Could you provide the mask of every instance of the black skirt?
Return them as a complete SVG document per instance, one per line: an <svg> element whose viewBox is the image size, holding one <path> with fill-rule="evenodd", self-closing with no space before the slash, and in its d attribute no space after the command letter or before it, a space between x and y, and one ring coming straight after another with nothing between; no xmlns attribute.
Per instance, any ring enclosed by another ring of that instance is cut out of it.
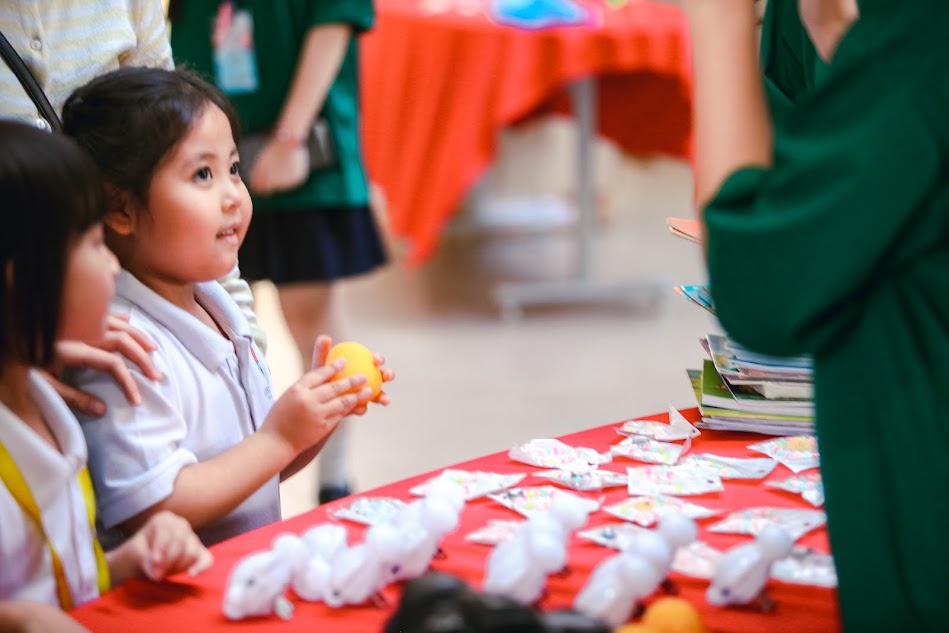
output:
<svg viewBox="0 0 949 633"><path fill-rule="evenodd" d="M242 277L250 281L269 280L278 285L297 282L326 282L368 272L386 262L387 257L377 225L368 206L299 210L281 210L261 212L254 215L239 253L239 263Z"/></svg>

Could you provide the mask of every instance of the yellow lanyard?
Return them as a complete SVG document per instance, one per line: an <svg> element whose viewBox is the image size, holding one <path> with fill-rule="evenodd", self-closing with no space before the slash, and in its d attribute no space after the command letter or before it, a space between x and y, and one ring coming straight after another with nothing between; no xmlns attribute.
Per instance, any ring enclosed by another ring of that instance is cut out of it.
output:
<svg viewBox="0 0 949 633"><path fill-rule="evenodd" d="M65 574L61 559L45 531L40 510L36 503L27 483L16 463L1 441L0 443L0 478L24 512L34 523L45 541L50 553L57 587L57 593L61 607L65 610L71 609L74 603ZM84 466L77 477L83 496L91 529L98 573L98 587L101 595L110 589L109 571L104 552L96 536L95 527L95 500L89 470Z"/></svg>

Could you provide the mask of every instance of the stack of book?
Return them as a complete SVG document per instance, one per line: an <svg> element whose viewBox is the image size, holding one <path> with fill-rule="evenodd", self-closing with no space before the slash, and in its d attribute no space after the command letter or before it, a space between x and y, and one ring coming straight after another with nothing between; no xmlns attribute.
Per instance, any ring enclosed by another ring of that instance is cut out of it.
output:
<svg viewBox="0 0 949 633"><path fill-rule="evenodd" d="M702 417L696 426L707 429L745 431L777 435L809 434L814 432L813 371L812 360L806 357L781 358L760 354L747 349L722 335L710 334L701 340L707 356L701 368L687 370ZM675 290L694 303L714 314L714 306L707 286L679 286ZM674 235L699 243L702 238L699 223L670 217L668 223Z"/></svg>

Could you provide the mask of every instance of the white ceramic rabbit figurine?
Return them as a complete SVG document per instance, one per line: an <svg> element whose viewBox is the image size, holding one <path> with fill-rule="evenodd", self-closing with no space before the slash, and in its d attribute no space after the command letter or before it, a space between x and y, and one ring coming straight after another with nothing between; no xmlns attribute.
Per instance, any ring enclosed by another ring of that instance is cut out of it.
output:
<svg viewBox="0 0 949 633"><path fill-rule="evenodd" d="M706 593L706 599L711 605L722 606L733 604L746 604L758 598L762 610L770 610L774 605L773 601L763 593L774 562L790 555L794 541L784 529L774 524L767 524L753 542L737 545L724 554L717 565Z"/></svg>
<svg viewBox="0 0 949 633"><path fill-rule="evenodd" d="M323 600L329 589L329 582L333 562L337 553L347 546L347 532L343 526L330 523L324 523L314 526L302 534L302 542L306 545L307 551L305 562L293 575L291 586L296 594L301 598L308 601L318 601Z"/></svg>
<svg viewBox="0 0 949 633"><path fill-rule="evenodd" d="M386 565L397 557L401 545L399 532L392 524L380 523L367 528L365 542L343 548L334 556L329 578L329 587L323 598L324 602L331 607L362 604L371 598L384 601L378 591L387 584L388 576L383 572Z"/></svg>
<svg viewBox="0 0 949 633"><path fill-rule="evenodd" d="M249 616L259 616L274 613L284 619L288 619L292 616L293 606L286 597L285 593L291 582L293 576L307 560L307 550L301 539L292 534L284 534L277 537L271 549L253 553L238 561L232 569L226 586L223 612L229 619L239 620Z"/></svg>
<svg viewBox="0 0 949 633"><path fill-rule="evenodd" d="M629 620L637 606L645 598L654 592L664 576L649 560L630 550L624 550L600 563L592 572L586 583L577 595L574 602L574 608L585 615L601 619L612 628L616 628Z"/></svg>

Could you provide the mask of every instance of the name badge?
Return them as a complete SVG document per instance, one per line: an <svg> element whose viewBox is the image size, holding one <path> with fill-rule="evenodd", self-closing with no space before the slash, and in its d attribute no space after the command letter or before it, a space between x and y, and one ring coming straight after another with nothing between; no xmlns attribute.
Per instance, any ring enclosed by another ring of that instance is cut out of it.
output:
<svg viewBox="0 0 949 633"><path fill-rule="evenodd" d="M212 33L214 72L216 84L226 95L235 95L256 92L259 88L259 78L253 36L253 17L250 11L236 8L233 2L228 1L221 4L215 18Z"/></svg>

